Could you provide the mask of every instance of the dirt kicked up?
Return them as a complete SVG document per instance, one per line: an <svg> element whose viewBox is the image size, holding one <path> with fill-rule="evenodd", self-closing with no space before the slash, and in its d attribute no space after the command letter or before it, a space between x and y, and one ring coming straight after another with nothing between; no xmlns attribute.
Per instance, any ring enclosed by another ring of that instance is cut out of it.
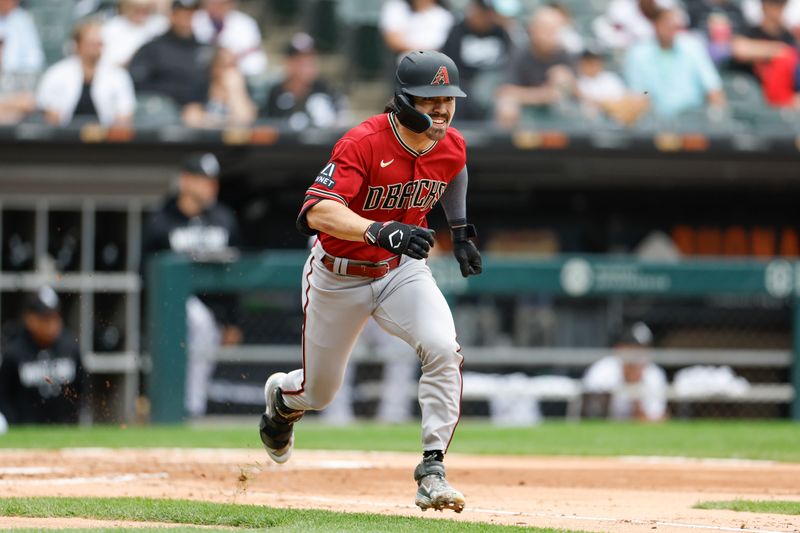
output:
<svg viewBox="0 0 800 533"><path fill-rule="evenodd" d="M0 494L7 496L132 496L192 499L232 503L389 514L590 531L634 532L639 531L677 532L700 531L800 532L800 517L691 509L698 501L742 499L800 500L800 465L762 461L708 460L669 458L570 458L448 455L448 479L467 496L467 507L462 514L419 511L412 503L416 487L411 476L419 455L404 453L296 451L288 465L273 465L261 450L150 449L145 450L81 448L55 451L33 450L5 450L0 453ZM78 524L65 519L0 519L3 527L64 527ZM80 527L119 525L106 522L80 520Z"/></svg>

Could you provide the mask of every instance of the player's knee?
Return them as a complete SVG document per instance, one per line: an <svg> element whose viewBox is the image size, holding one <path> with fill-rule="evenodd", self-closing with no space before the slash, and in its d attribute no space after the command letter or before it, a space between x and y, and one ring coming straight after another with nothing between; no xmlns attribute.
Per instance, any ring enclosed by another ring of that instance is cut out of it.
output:
<svg viewBox="0 0 800 533"><path fill-rule="evenodd" d="M455 340L447 339L428 339L430 340L420 342L418 352L422 361L423 365L447 366L452 364L459 365L462 359L458 351L459 347Z"/></svg>

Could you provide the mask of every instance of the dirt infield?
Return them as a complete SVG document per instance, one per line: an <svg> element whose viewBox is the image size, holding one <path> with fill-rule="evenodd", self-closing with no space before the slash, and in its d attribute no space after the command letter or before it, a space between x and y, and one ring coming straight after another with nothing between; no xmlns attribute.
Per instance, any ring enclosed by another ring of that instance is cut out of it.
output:
<svg viewBox="0 0 800 533"><path fill-rule="evenodd" d="M69 449L60 451L10 450L0 451L0 494L7 496L137 496L196 499L220 502L393 514L592 531L647 531L672 532L701 531L800 532L800 517L691 509L698 501L722 499L767 499L800 500L800 464L743 461L654 458L583 458L511 457L450 455L447 460L449 478L467 497L468 507L461 515L419 511L413 504L414 484L411 476L419 455L394 453L298 451L286 466L271 465L261 450L209 450L153 449L143 450ZM0 519L2 527L50 527L74 525L63 520ZM92 524L83 520L80 527Z"/></svg>

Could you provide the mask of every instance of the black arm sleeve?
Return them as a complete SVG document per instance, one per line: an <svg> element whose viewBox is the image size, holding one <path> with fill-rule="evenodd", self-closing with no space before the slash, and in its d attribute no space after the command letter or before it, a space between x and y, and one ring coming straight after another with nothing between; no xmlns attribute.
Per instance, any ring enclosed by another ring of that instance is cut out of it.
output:
<svg viewBox="0 0 800 533"><path fill-rule="evenodd" d="M440 200L450 227L464 226L467 222L466 207L466 197L468 181L468 173L466 165L449 183Z"/></svg>

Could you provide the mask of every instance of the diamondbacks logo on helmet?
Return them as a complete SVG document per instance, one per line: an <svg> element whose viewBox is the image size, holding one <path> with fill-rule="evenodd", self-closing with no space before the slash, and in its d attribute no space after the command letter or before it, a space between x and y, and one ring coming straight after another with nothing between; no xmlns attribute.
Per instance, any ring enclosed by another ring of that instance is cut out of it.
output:
<svg viewBox="0 0 800 533"><path fill-rule="evenodd" d="M449 79L449 75L446 67L444 65L440 66L431 83L431 85L449 85L450 83Z"/></svg>

